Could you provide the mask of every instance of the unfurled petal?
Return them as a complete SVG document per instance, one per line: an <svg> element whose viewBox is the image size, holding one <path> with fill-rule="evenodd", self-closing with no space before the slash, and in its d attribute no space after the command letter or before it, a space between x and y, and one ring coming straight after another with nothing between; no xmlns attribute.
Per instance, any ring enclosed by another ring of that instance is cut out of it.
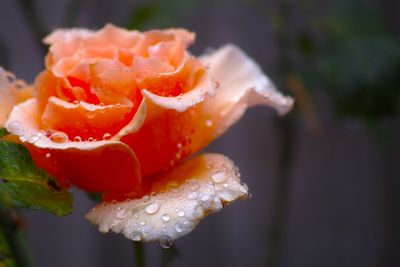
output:
<svg viewBox="0 0 400 267"><path fill-rule="evenodd" d="M240 176L234 164L225 156L217 154L205 154L190 160L167 173L153 177L148 183L147 195L140 199L129 200L117 203L103 203L94 208L86 217L94 224L98 225L100 231L122 233L129 239L136 241L155 241L166 242L174 240L191 232L204 217L211 213L220 211L226 205L237 199L245 199L248 195L248 187L240 182Z"/></svg>
<svg viewBox="0 0 400 267"><path fill-rule="evenodd" d="M25 100L26 99L32 96L32 88L24 83L24 82L20 80L16 80L12 73L7 72L2 68L0 66L0 127L3 127L14 105Z"/></svg>
<svg viewBox="0 0 400 267"><path fill-rule="evenodd" d="M134 197L141 182L141 177L139 164L133 151L125 144L121 142L108 140L93 142L82 142L79 140L69 140L65 133L58 131L41 131L38 124L40 116L38 104L36 99L30 99L14 107L6 123L6 127L9 132L19 137L20 141L26 145L32 154L34 160L38 167L42 168L58 179L65 187L71 183L87 191L94 192L103 192L109 195L128 196Z"/></svg>
<svg viewBox="0 0 400 267"><path fill-rule="evenodd" d="M148 115L143 125L138 132L124 137L122 141L132 147L139 159L143 176L151 175L171 167L186 157L198 152L223 133L243 116L247 108L256 105L264 105L273 107L282 115L289 111L293 104L293 99L282 95L274 86L267 76L263 73L257 64L234 45L227 45L210 54L203 57L203 61L208 67L208 74L212 78L206 81L210 84L212 79L219 87L213 97L209 97L211 90L205 95L201 90L208 87L199 86L183 96L163 98L159 96L155 96L144 91L144 95L148 104Z"/></svg>

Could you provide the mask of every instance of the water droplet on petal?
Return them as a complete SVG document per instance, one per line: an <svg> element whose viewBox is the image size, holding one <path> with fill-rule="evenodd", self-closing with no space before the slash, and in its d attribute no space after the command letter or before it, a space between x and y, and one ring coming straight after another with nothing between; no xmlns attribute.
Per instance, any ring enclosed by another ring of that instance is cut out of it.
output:
<svg viewBox="0 0 400 267"><path fill-rule="evenodd" d="M171 237L167 236L162 236L159 241L161 247L166 249L170 248L173 244L173 239L172 241Z"/></svg>
<svg viewBox="0 0 400 267"><path fill-rule="evenodd" d="M161 217L164 222L166 222L170 221L170 216L167 214L163 214L165 215L161 215L163 216Z"/></svg>
<svg viewBox="0 0 400 267"><path fill-rule="evenodd" d="M81 142L82 140L83 139L79 136L75 136L74 138L74 142Z"/></svg>
<svg viewBox="0 0 400 267"><path fill-rule="evenodd" d="M198 193L197 192L193 192L189 194L188 197L189 200L193 200L197 199L198 195Z"/></svg>
<svg viewBox="0 0 400 267"><path fill-rule="evenodd" d="M205 202L209 200L210 198L210 196L206 194L204 195L202 195L200 199L201 201Z"/></svg>
<svg viewBox="0 0 400 267"><path fill-rule="evenodd" d="M86 140L90 142L92 142L96 140L92 137L90 137Z"/></svg>
<svg viewBox="0 0 400 267"><path fill-rule="evenodd" d="M178 216L182 217L185 216L185 212L181 210L181 211L178 212Z"/></svg>
<svg viewBox="0 0 400 267"><path fill-rule="evenodd" d="M175 227L176 232L181 233L183 231L183 227L180 223L176 223L178 224L175 224L174 229Z"/></svg>
<svg viewBox="0 0 400 267"><path fill-rule="evenodd" d="M145 208L145 212L149 214L153 214L157 213L160 208L160 205L157 203L152 203L148 204Z"/></svg>
<svg viewBox="0 0 400 267"><path fill-rule="evenodd" d="M133 233L132 231L131 238L133 241L140 241L144 238L143 237L142 233L135 231Z"/></svg>
<svg viewBox="0 0 400 267"><path fill-rule="evenodd" d="M226 181L227 179L227 177L224 172L217 172L213 174L211 178L212 178L212 180L216 183L222 183Z"/></svg>
<svg viewBox="0 0 400 267"><path fill-rule="evenodd" d="M141 221L140 224L142 226L146 225L146 221Z"/></svg>
<svg viewBox="0 0 400 267"><path fill-rule="evenodd" d="M51 133L50 139L52 142L59 143L64 143L68 141L68 137L65 133L61 132L56 132L52 134Z"/></svg>
<svg viewBox="0 0 400 267"><path fill-rule="evenodd" d="M30 143L34 143L38 141L43 135L42 133L37 133L35 134L34 134L28 138L28 142Z"/></svg>
<svg viewBox="0 0 400 267"><path fill-rule="evenodd" d="M89 119L93 119L95 116L97 114L93 111L89 111L87 112L87 116Z"/></svg>
<svg viewBox="0 0 400 267"><path fill-rule="evenodd" d="M103 140L110 140L112 137L113 136L109 133L105 133L103 136Z"/></svg>
<svg viewBox="0 0 400 267"><path fill-rule="evenodd" d="M192 191L198 191L200 189L200 185L198 183L196 183L194 184L190 187L191 192Z"/></svg>
<svg viewBox="0 0 400 267"><path fill-rule="evenodd" d="M128 215L128 211L126 209L120 208L116 215L116 218L122 220L126 218L127 218Z"/></svg>
<svg viewBox="0 0 400 267"><path fill-rule="evenodd" d="M211 120L206 120L206 126L208 127L212 127L213 123L213 121Z"/></svg>
<svg viewBox="0 0 400 267"><path fill-rule="evenodd" d="M52 157L51 156L51 153L46 153L45 157L48 158Z"/></svg>
<svg viewBox="0 0 400 267"><path fill-rule="evenodd" d="M21 133L22 129L22 125L21 122L17 121L13 121L11 122L7 125L7 127L8 131L14 134L18 134Z"/></svg>

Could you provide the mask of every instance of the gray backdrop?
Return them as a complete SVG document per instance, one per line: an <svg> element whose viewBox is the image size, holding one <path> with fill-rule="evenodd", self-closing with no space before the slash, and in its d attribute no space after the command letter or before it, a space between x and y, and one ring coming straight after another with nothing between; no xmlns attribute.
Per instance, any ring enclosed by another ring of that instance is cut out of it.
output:
<svg viewBox="0 0 400 267"><path fill-rule="evenodd" d="M398 166L399 152L396 148L385 154L377 142L364 126L355 120L339 118L335 115L330 99L323 93L315 93L313 97L322 128L320 135L312 134L299 114L295 116L294 166L290 171L291 182L286 224L283 228L283 249L281 265L287 267L354 266L400 266L398 216L399 171ZM244 180L249 186L253 195L250 200L239 202L204 220L194 232L176 242L181 255L171 266L265 266L268 253L267 236L273 218L272 207L273 178L277 175L278 152L276 123L277 115L272 109L259 107L249 110L243 119L206 150L226 154L239 166ZM64 219L40 212L26 212L29 242L38 265L42 267L134 266L132 243L120 236L112 234L101 234L82 217L93 205L82 192L75 190L75 212ZM273 79L278 62L278 48L270 27L265 18L255 14L253 10L242 8L238 1L224 1L223 5L209 5L205 2L198 8L183 18L182 26L197 32L197 42L192 51L199 54L208 46L216 47L229 42L236 43L258 61ZM15 0L1 0L0 5L0 39L7 44L11 70L30 82L42 67L42 59L34 38ZM83 2L78 19L78 25L93 28L100 27L107 22L123 25L132 6L143 1L127 1L88 0ZM37 4L37 10L50 29L59 26L67 0L48 1L40 0ZM157 244L148 244L146 248L148 266L159 266L161 250ZM399 136L399 118L388 120L395 136ZM274 8L277 1L269 1L265 6ZM399 149L399 141L396 137L394 147Z"/></svg>

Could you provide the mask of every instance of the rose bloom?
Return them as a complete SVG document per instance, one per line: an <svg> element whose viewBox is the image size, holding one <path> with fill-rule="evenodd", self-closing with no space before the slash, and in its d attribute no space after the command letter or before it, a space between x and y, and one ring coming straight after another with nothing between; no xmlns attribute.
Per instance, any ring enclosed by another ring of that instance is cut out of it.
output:
<svg viewBox="0 0 400 267"><path fill-rule="evenodd" d="M196 59L186 48L195 41L195 34L183 29L154 30L145 32L130 31L107 24L103 29L96 31L81 29L60 29L50 34L44 41L50 48L45 60L45 68L37 77L32 87L10 80L6 71L0 70L0 126L5 126L15 139L24 144L30 151L36 164L58 179L63 187L75 186L89 192L102 193L103 201L86 216L104 232L121 232L128 238L134 240L159 240L167 242L190 232L204 216L221 208L236 199L246 197L248 193L247 185L241 183L238 171L230 160L220 154L205 154L195 157L191 157L224 132L243 115L247 107L260 104L272 106L281 114L288 112L293 104L293 100L280 94L255 62L234 45L227 45Z"/></svg>

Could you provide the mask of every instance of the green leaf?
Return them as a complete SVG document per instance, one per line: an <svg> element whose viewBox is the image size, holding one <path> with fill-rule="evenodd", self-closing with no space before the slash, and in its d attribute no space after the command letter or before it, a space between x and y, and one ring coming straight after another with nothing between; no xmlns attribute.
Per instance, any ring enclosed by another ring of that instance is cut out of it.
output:
<svg viewBox="0 0 400 267"><path fill-rule="evenodd" d="M4 180L0 185L0 196L7 199L18 207L34 210L40 210L49 212L59 216L64 216L68 214L72 211L72 206L73 198L70 192L62 189L57 182L42 170L38 169L34 164L28 150L23 145L2 141L0 144L0 177Z"/></svg>
<svg viewBox="0 0 400 267"><path fill-rule="evenodd" d="M140 29L142 28L156 16L158 10L158 6L153 4L143 4L135 9L128 24L128 28L131 29Z"/></svg>
<svg viewBox="0 0 400 267"><path fill-rule="evenodd" d="M0 128L0 138L8 134L9 134L7 130L4 128Z"/></svg>

